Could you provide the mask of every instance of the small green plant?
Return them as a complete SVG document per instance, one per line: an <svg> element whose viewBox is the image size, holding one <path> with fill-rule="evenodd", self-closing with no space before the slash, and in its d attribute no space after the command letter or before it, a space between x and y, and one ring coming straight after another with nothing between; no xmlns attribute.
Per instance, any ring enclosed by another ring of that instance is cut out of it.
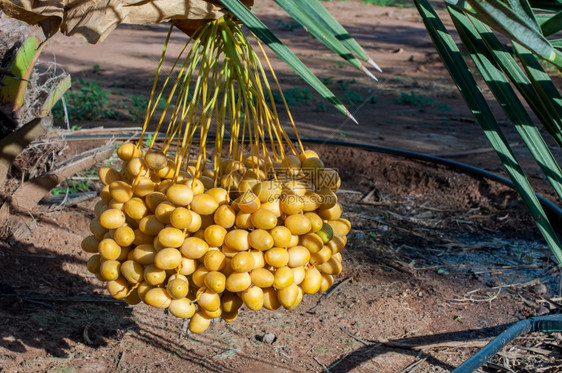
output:
<svg viewBox="0 0 562 373"><path fill-rule="evenodd" d="M429 106L433 105L433 98L422 95L419 95L413 92L413 91L408 94L403 92L402 91L401 96L398 100L398 103L401 104L414 105L420 107Z"/></svg>
<svg viewBox="0 0 562 373"><path fill-rule="evenodd" d="M324 102L322 101L321 101L317 103L316 111L319 112L325 112L329 110L330 108L330 106Z"/></svg>
<svg viewBox="0 0 562 373"><path fill-rule="evenodd" d="M93 72L95 73L99 73L100 69L100 65L99 64L96 64L92 65Z"/></svg>
<svg viewBox="0 0 562 373"><path fill-rule="evenodd" d="M110 107L109 100L110 91L102 88L94 80L87 81L80 79L76 85L78 88L71 89L65 94L65 98L69 120L74 121L81 121L94 120L104 118L109 118L116 119L121 117L122 114ZM53 114L55 118L60 119L64 118L64 112L62 100L53 107Z"/></svg>
<svg viewBox="0 0 562 373"><path fill-rule="evenodd" d="M452 108L450 105L444 104L437 104L436 107L437 110L443 113L451 112Z"/></svg>
<svg viewBox="0 0 562 373"><path fill-rule="evenodd" d="M337 68L342 68L346 67L347 63L344 61L338 61L334 62L334 67Z"/></svg>
<svg viewBox="0 0 562 373"><path fill-rule="evenodd" d="M148 100L145 96L139 95L130 95L129 97L131 100L131 105L128 110L132 121L137 121L143 118L146 112L148 105ZM161 101L158 102L160 107Z"/></svg>
<svg viewBox="0 0 562 373"><path fill-rule="evenodd" d="M283 91L283 94L288 105L292 106L293 105L310 105L311 94L309 89L305 89L296 87L295 88L291 88ZM282 104L283 100L279 92L273 92L274 101L277 103Z"/></svg>
<svg viewBox="0 0 562 373"><path fill-rule="evenodd" d="M54 196L56 196L67 193L71 194L76 193L87 192L93 190L91 187L91 183L86 180L78 180L68 179L59 187L53 188L50 193Z"/></svg>
<svg viewBox="0 0 562 373"><path fill-rule="evenodd" d="M401 8L408 7L412 7L414 6L412 2L411 1L401 0L362 0L362 4L365 5L387 6L391 6Z"/></svg>
<svg viewBox="0 0 562 373"><path fill-rule="evenodd" d="M344 101L348 104L353 105L361 103L365 100L364 95L358 92L355 92L351 90L346 90L344 93Z"/></svg>

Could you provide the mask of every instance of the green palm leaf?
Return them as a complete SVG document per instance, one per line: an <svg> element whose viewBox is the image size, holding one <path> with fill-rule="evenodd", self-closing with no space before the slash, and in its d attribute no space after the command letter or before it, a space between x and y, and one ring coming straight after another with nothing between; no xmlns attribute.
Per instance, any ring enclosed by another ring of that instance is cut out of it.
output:
<svg viewBox="0 0 562 373"><path fill-rule="evenodd" d="M445 65L471 111L493 147L511 178L518 192L527 206L540 230L559 263L562 263L562 247L544 211L530 185L521 167L513 153L502 131L463 58L455 42L444 26L435 11L427 0L413 0L433 41Z"/></svg>

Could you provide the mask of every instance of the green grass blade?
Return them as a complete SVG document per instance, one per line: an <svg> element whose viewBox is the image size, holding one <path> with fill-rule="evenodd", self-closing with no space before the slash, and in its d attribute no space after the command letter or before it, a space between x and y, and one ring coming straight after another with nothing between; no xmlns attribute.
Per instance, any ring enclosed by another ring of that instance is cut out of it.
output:
<svg viewBox="0 0 562 373"><path fill-rule="evenodd" d="M238 0L221 0L221 3L231 12L261 40L267 45L304 80L323 97L329 101L334 107L357 123L355 119L340 100L311 72L302 61L295 56L249 9Z"/></svg>
<svg viewBox="0 0 562 373"><path fill-rule="evenodd" d="M553 156L540 133L509 83L498 63L508 69L512 63L516 63L511 56L494 56L480 36L482 32L487 33L492 31L476 19L471 20L461 11L449 6L448 10L464 45L467 49L476 66L500 105L510 120L560 198L562 199L562 171Z"/></svg>
<svg viewBox="0 0 562 373"><path fill-rule="evenodd" d="M531 50L543 59L561 68L562 68L562 53L553 47L550 43L541 33L536 30L534 20L527 16L522 14L516 13L502 2L497 0L444 0L449 4L460 7L473 16L512 40L516 41Z"/></svg>
<svg viewBox="0 0 562 373"><path fill-rule="evenodd" d="M302 25L316 38L332 51L347 61L353 66L369 74L368 71L363 66L359 60L337 39L332 29L320 22L313 16L306 4L306 2L290 0L275 0L275 2L289 14L293 18ZM371 78L375 77L370 73Z"/></svg>
<svg viewBox="0 0 562 373"><path fill-rule="evenodd" d="M540 25L542 32L544 36L549 36L554 34L562 30L562 11L561 11L557 13L556 14L549 17Z"/></svg>
<svg viewBox="0 0 562 373"><path fill-rule="evenodd" d="M378 66L367 54L359 44L333 16L331 13L326 10L319 0L306 0L304 3L314 12L318 19L322 20L325 24L333 30L339 40L351 51L359 58L367 62L380 72L383 72Z"/></svg>
<svg viewBox="0 0 562 373"><path fill-rule="evenodd" d="M532 189L526 177L490 109L453 39L427 0L413 0L436 47L436 48L460 91L467 105L475 117L477 122L495 150L523 200L527 206L544 238L554 254L558 262L562 264L562 247L544 211Z"/></svg>

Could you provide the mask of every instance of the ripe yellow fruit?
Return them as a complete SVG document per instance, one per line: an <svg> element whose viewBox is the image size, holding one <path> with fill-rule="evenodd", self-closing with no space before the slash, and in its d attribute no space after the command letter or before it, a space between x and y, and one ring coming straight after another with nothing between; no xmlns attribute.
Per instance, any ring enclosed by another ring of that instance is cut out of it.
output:
<svg viewBox="0 0 562 373"><path fill-rule="evenodd" d="M197 302L199 306L208 311L215 311L219 309L221 303L219 294L215 292L210 289L204 289L203 291L199 291L197 295Z"/></svg>
<svg viewBox="0 0 562 373"><path fill-rule="evenodd" d="M164 224L157 219L155 215L148 215L141 219L139 223L139 230L147 235L155 236L164 228Z"/></svg>
<svg viewBox="0 0 562 373"><path fill-rule="evenodd" d="M262 308L264 303L264 295L263 291L260 287L254 286L249 288L242 292L241 297L245 305L250 309L256 311Z"/></svg>
<svg viewBox="0 0 562 373"><path fill-rule="evenodd" d="M148 195L149 194L154 192L156 188L156 184L155 183L151 178L145 177L140 177L139 179L134 186L133 190L133 194L140 197L144 197ZM155 180L159 180L156 177Z"/></svg>
<svg viewBox="0 0 562 373"><path fill-rule="evenodd" d="M167 159L165 153L164 155L161 151L149 150L144 157L147 167L153 170L159 170L163 168L168 164Z"/></svg>
<svg viewBox="0 0 562 373"><path fill-rule="evenodd" d="M207 288L210 289L216 293L221 293L225 290L226 284L226 277L223 273L216 271L211 271L205 276L204 283Z"/></svg>
<svg viewBox="0 0 562 373"><path fill-rule="evenodd" d="M138 294L137 289L133 289L129 295L124 299L127 304L131 306L134 305L141 303L142 300L141 300L139 295Z"/></svg>
<svg viewBox="0 0 562 373"><path fill-rule="evenodd" d="M277 269L274 274L274 280L273 287L279 290L287 287L292 284L293 284L294 280L294 274L291 268L285 266Z"/></svg>
<svg viewBox="0 0 562 373"><path fill-rule="evenodd" d="M280 183L274 180L270 180L266 181L263 181L255 185L252 190L262 203L271 202L279 198L282 190Z"/></svg>
<svg viewBox="0 0 562 373"><path fill-rule="evenodd" d="M248 272L254 268L255 262L254 258L252 254L248 252L240 252L232 257L230 264L232 268L235 272Z"/></svg>
<svg viewBox="0 0 562 373"><path fill-rule="evenodd" d="M148 290L144 296L144 302L149 305L154 307L163 309L168 307L171 303L172 299L165 288L153 288Z"/></svg>
<svg viewBox="0 0 562 373"><path fill-rule="evenodd" d="M173 299L168 307L169 312L173 315L179 318L191 318L195 313L196 309L194 304L190 300L186 298L180 299Z"/></svg>
<svg viewBox="0 0 562 373"><path fill-rule="evenodd" d="M143 278L145 282L149 285L156 286L164 283L167 276L166 271L157 267L153 264L148 264L144 269L143 274Z"/></svg>
<svg viewBox="0 0 562 373"><path fill-rule="evenodd" d="M90 257L87 262L87 268L90 273L95 274L100 272L100 267L101 265L100 260L101 258L99 254L95 254Z"/></svg>
<svg viewBox="0 0 562 373"><path fill-rule="evenodd" d="M181 253L187 258L192 259L198 259L203 257L209 248L208 244L203 240L199 238L195 237L187 237L184 241L180 248Z"/></svg>
<svg viewBox="0 0 562 373"><path fill-rule="evenodd" d="M135 247L132 254L133 260L143 265L153 264L156 253L153 244L142 244Z"/></svg>
<svg viewBox="0 0 562 373"><path fill-rule="evenodd" d="M145 296L148 291L153 288L155 287L151 285L148 282L144 281L140 283L136 290L137 290L137 293L140 299L144 302Z"/></svg>
<svg viewBox="0 0 562 373"><path fill-rule="evenodd" d="M340 218L342 214L343 210L341 204L337 203L333 206L333 207L325 209L319 209L317 212L318 214L322 219L330 221L331 220L336 220Z"/></svg>
<svg viewBox="0 0 562 373"><path fill-rule="evenodd" d="M137 175L144 176L147 174L147 166L145 162L142 158L138 157L134 158L133 158L127 163L127 167L126 169L129 174L134 177L139 176Z"/></svg>
<svg viewBox="0 0 562 373"><path fill-rule="evenodd" d="M287 216L284 222L285 227L289 229L293 235L303 235L310 232L312 226L310 220L307 216L299 214Z"/></svg>
<svg viewBox="0 0 562 373"><path fill-rule="evenodd" d="M227 231L224 227L214 224L215 225L210 225L205 229L204 234L205 241L212 247L219 247L223 244Z"/></svg>
<svg viewBox="0 0 562 373"><path fill-rule="evenodd" d="M212 319L216 318L221 317L222 313L222 309L220 308L214 311L210 311L203 309L200 310L207 316Z"/></svg>
<svg viewBox="0 0 562 373"><path fill-rule="evenodd" d="M299 286L297 286L298 293L296 299L292 305L288 307L284 307L289 311L291 311L297 307L301 302L304 296L304 293L301 287Z"/></svg>
<svg viewBox="0 0 562 373"><path fill-rule="evenodd" d="M182 255L178 249L174 248L166 248L157 252L154 257L154 264L159 268L165 270L171 270L177 268L181 263L182 259Z"/></svg>
<svg viewBox="0 0 562 373"><path fill-rule="evenodd" d="M345 236L334 236L330 241L326 243L326 246L330 248L332 251L333 255L334 255L340 252L345 246L347 242L347 237Z"/></svg>
<svg viewBox="0 0 562 373"><path fill-rule="evenodd" d="M100 180L104 185L108 185L115 181L119 181L123 178L121 178L121 174L117 171L109 167L101 167L98 171L98 175Z"/></svg>
<svg viewBox="0 0 562 373"><path fill-rule="evenodd" d="M252 269L264 267L265 265L264 255L263 252L256 250L250 250L249 253L253 256L254 260L254 265Z"/></svg>
<svg viewBox="0 0 562 373"><path fill-rule="evenodd" d="M212 319L203 313L204 312L199 311L192 316L189 324L189 328L192 333L201 333L205 331L210 325Z"/></svg>
<svg viewBox="0 0 562 373"><path fill-rule="evenodd" d="M272 229L269 232L272 237L274 242L274 246L279 247L288 247L291 240L292 233L291 232L287 227L283 226L278 226Z"/></svg>
<svg viewBox="0 0 562 373"><path fill-rule="evenodd" d="M304 279L300 285L305 294L312 294L316 293L320 290L322 283L322 274L315 268L310 268L305 271L305 275Z"/></svg>
<svg viewBox="0 0 562 373"><path fill-rule="evenodd" d="M268 270L261 267L253 269L250 273L251 281L254 285L262 288L271 287L274 282L274 275Z"/></svg>
<svg viewBox="0 0 562 373"><path fill-rule="evenodd" d="M207 189L206 193L211 196L217 201L219 205L223 205L228 204L229 201L228 192L226 189L222 188L212 188L208 190Z"/></svg>
<svg viewBox="0 0 562 373"><path fill-rule="evenodd" d="M113 239L114 239L116 243L123 247L125 247L129 246L134 243L135 235L133 229L128 226L121 226L115 230Z"/></svg>
<svg viewBox="0 0 562 373"><path fill-rule="evenodd" d="M164 247L173 248L177 248L181 246L185 238L185 234L179 229L171 227L166 227L159 232L157 236L160 242Z"/></svg>
<svg viewBox="0 0 562 373"><path fill-rule="evenodd" d="M340 274L342 270L342 266L341 262L332 257L331 259L326 262L318 265L316 267L322 274L331 275L335 275Z"/></svg>
<svg viewBox="0 0 562 373"><path fill-rule="evenodd" d="M300 266L300 267L291 268L293 272L294 278L293 282L297 285L300 285L304 279L306 271L305 267L304 266Z"/></svg>
<svg viewBox="0 0 562 373"><path fill-rule="evenodd" d="M203 261L205 268L210 271L220 271L225 267L226 263L226 258L224 253L219 250L209 250L204 256Z"/></svg>
<svg viewBox="0 0 562 373"><path fill-rule="evenodd" d="M243 303L240 297L239 297L235 294L228 291L226 291L225 293L224 291L221 301L221 309L223 310L223 314L226 313L230 313L237 312L240 307L241 307Z"/></svg>
<svg viewBox="0 0 562 373"><path fill-rule="evenodd" d="M324 292L328 290L333 284L334 281L332 276L330 275L328 275L322 274L322 281L321 286L319 292Z"/></svg>
<svg viewBox="0 0 562 373"><path fill-rule="evenodd" d="M241 211L240 211L236 214L235 221L236 227L240 229L249 229L253 228L253 225L251 221L251 213L245 213Z"/></svg>
<svg viewBox="0 0 562 373"><path fill-rule="evenodd" d="M189 285L187 281L180 278L176 278L169 281L166 287L168 294L174 299L179 299L184 298L187 294L189 289Z"/></svg>
<svg viewBox="0 0 562 373"><path fill-rule="evenodd" d="M288 215L292 215L297 214L303 211L304 201L302 197L296 194L291 193L287 193L282 196L280 200L280 204L282 212Z"/></svg>
<svg viewBox="0 0 562 373"><path fill-rule="evenodd" d="M189 211L191 215L191 223L186 228L187 232L194 233L198 231L202 228L203 221L202 220L202 216L191 210L189 210Z"/></svg>
<svg viewBox="0 0 562 373"><path fill-rule="evenodd" d="M143 280L144 276L144 267L140 264L132 260L127 260L122 264L120 269L121 273L126 280L131 283L134 284Z"/></svg>
<svg viewBox="0 0 562 373"><path fill-rule="evenodd" d="M231 292L235 293L243 291L247 289L251 284L251 278L248 272L241 273L239 272L234 272L227 277L226 284L226 289Z"/></svg>
<svg viewBox="0 0 562 373"><path fill-rule="evenodd" d="M187 276L194 273L197 268L197 260L188 258L182 257L181 266L181 268L179 272L181 275Z"/></svg>
<svg viewBox="0 0 562 373"><path fill-rule="evenodd" d="M341 218L336 219L338 220L329 220L328 223L331 227L333 231L333 234L337 236L346 236L349 232L351 229L351 224L349 220Z"/></svg>
<svg viewBox="0 0 562 373"><path fill-rule="evenodd" d="M309 262L310 258L310 251L306 247L302 246L295 246L287 249L288 255L288 266L292 268L303 266Z"/></svg>
<svg viewBox="0 0 562 373"><path fill-rule="evenodd" d="M99 241L94 235L91 235L86 237L82 240L81 245L82 250L88 253L98 253L98 249Z"/></svg>
<svg viewBox="0 0 562 373"><path fill-rule="evenodd" d="M135 145L131 143L124 143L118 148L117 153L118 157L122 160L128 162L126 161L130 161L133 157L139 157L141 152L139 148Z"/></svg>
<svg viewBox="0 0 562 373"><path fill-rule="evenodd" d="M154 215L161 223L166 224L170 224L171 222L171 216L174 211L175 211L176 207L172 202L168 201L162 201L156 208Z"/></svg>
<svg viewBox="0 0 562 373"><path fill-rule="evenodd" d="M303 182L299 180L290 180L285 183L283 187L286 192L290 195L295 195L301 197L301 198L306 194L307 190L307 185ZM302 198L300 201L303 202Z"/></svg>
<svg viewBox="0 0 562 373"><path fill-rule="evenodd" d="M312 254L316 253L321 250L324 245L324 243L321 237L315 233L308 233L308 234L301 236L300 237L299 241L299 245L306 247Z"/></svg>
<svg viewBox="0 0 562 373"><path fill-rule="evenodd" d="M270 233L265 230L260 229L256 229L249 233L248 240L250 247L260 251L265 251L271 249L274 245L274 240Z"/></svg>
<svg viewBox="0 0 562 373"><path fill-rule="evenodd" d="M255 212L251 214L251 220L254 227L258 229L262 229L266 230L273 229L277 224L277 218L274 213L266 209L260 208Z"/></svg>
<svg viewBox="0 0 562 373"><path fill-rule="evenodd" d="M128 284L125 278L121 277L120 276L117 280L107 281L106 288L110 294L114 299L124 299L127 295L129 288Z"/></svg>
<svg viewBox="0 0 562 373"><path fill-rule="evenodd" d="M121 248L113 239L107 238L100 241L98 245L98 251L102 258L109 260L114 260L118 258L121 253Z"/></svg>
<svg viewBox="0 0 562 373"><path fill-rule="evenodd" d="M273 311L278 309L282 306L281 305L280 301L279 301L277 292L273 287L270 287L262 289L264 294L264 308L268 309Z"/></svg>
<svg viewBox="0 0 562 373"><path fill-rule="evenodd" d="M245 193L237 199L236 203L240 210L246 213L252 213L256 211L261 207L261 203L258 197L250 190L245 191L240 189L240 191Z"/></svg>
<svg viewBox="0 0 562 373"><path fill-rule="evenodd" d="M133 195L132 186L124 181L113 181L109 186L109 193L112 199L114 199L116 202L123 203L127 202Z"/></svg>
<svg viewBox="0 0 562 373"><path fill-rule="evenodd" d="M101 200L107 204L109 203L109 202L112 198L110 191L110 187L108 186L104 186L100 192L100 196Z"/></svg>
<svg viewBox="0 0 562 373"><path fill-rule="evenodd" d="M279 302L286 308L291 307L296 301L299 294L299 288L296 284L292 283L288 286L278 290L277 294Z"/></svg>
<svg viewBox="0 0 562 373"><path fill-rule="evenodd" d="M134 232L134 239L133 244L139 246L137 245L148 244L152 244L153 240L154 240L154 236L150 235L148 235L140 231L140 229L135 229Z"/></svg>
<svg viewBox="0 0 562 373"><path fill-rule="evenodd" d="M321 199L320 195L315 192L311 191L307 191L303 197L303 211L307 212L311 212L317 210L319 207L321 203Z"/></svg>
<svg viewBox="0 0 562 373"><path fill-rule="evenodd" d="M214 213L217 209L219 205L216 199L210 195L205 193L201 193L194 196L192 201L190 205L193 211L201 215L210 215Z"/></svg>
<svg viewBox="0 0 562 373"><path fill-rule="evenodd" d="M108 209L101 214L99 219L101 226L107 229L115 229L121 227L125 222L125 215L122 211L115 209Z"/></svg>
<svg viewBox="0 0 562 373"><path fill-rule="evenodd" d="M201 288L205 286L204 282L207 275L210 271L203 265L200 265L192 275L191 279L193 283L197 288Z"/></svg>
<svg viewBox="0 0 562 373"><path fill-rule="evenodd" d="M319 203L320 201L318 208L321 209L329 209L335 206L338 200L336 194L331 190L327 188L323 188L319 190L318 189L317 193L319 197Z"/></svg>
<svg viewBox="0 0 562 373"><path fill-rule="evenodd" d="M265 262L269 265L277 268L286 266L289 261L289 254L286 248L275 247L268 250L264 253L264 258Z"/></svg>
<svg viewBox="0 0 562 373"><path fill-rule="evenodd" d="M185 229L191 225L192 221L192 212L187 209L183 207L176 207L171 213L169 217L169 223L176 228L181 229Z"/></svg>
<svg viewBox="0 0 562 373"><path fill-rule="evenodd" d="M296 175L300 172L301 166L301 161L298 156L291 154L290 155L286 155L286 156L282 161L281 166L285 172L289 175Z"/></svg>
<svg viewBox="0 0 562 373"><path fill-rule="evenodd" d="M100 273L103 278L108 281L115 280L119 278L120 274L120 270L121 264L119 261L115 260L104 260L101 264L100 269Z"/></svg>
<svg viewBox="0 0 562 373"><path fill-rule="evenodd" d="M224 204L218 207L213 216L215 224L219 225L227 229L228 229L234 226L236 218L236 214L235 209L228 205Z"/></svg>
<svg viewBox="0 0 562 373"><path fill-rule="evenodd" d="M184 184L172 184L166 191L166 195L169 200L176 205L184 207L188 205L192 202L194 193L190 187Z"/></svg>
<svg viewBox="0 0 562 373"><path fill-rule="evenodd" d="M250 249L248 238L249 234L247 230L241 229L236 229L231 231L226 234L224 243L232 250L241 251L246 251Z"/></svg>
<svg viewBox="0 0 562 373"><path fill-rule="evenodd" d="M145 198L145 203L149 210L153 212L155 211L157 206L161 203L168 200L164 193L158 192L153 192L148 194Z"/></svg>
<svg viewBox="0 0 562 373"><path fill-rule="evenodd" d="M312 156L302 160L301 167L301 168L306 175L308 173L304 170L312 170L323 169L324 167L324 163L321 159L316 156Z"/></svg>
<svg viewBox="0 0 562 373"><path fill-rule="evenodd" d="M316 265L327 262L332 256L333 254L331 249L327 246L323 246L321 250L311 255L310 263L314 265Z"/></svg>

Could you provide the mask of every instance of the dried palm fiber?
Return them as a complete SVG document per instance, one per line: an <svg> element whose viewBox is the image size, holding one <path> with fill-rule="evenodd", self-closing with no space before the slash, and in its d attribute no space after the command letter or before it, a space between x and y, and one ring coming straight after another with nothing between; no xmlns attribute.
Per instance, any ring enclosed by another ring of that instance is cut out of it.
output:
<svg viewBox="0 0 562 373"><path fill-rule="evenodd" d="M0 9L9 16L26 22L30 24L41 26L47 38L59 31L68 36L75 35L83 38L90 43L94 44L103 41L119 24L152 24L176 19L176 26L190 35L196 28L207 20L219 19L225 12L217 0L100 0L0 0ZM241 0L246 6L253 6L253 0Z"/></svg>

